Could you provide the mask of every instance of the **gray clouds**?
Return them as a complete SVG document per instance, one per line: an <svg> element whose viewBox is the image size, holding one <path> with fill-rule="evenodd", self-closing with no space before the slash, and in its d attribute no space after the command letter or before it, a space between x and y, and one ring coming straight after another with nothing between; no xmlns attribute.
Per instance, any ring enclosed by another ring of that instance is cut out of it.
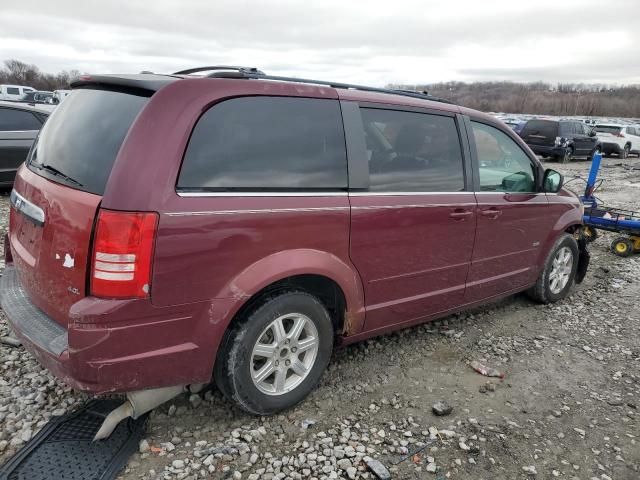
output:
<svg viewBox="0 0 640 480"><path fill-rule="evenodd" d="M256 66L268 72L381 85L388 83L427 83L446 80L494 80L640 83L640 62L636 61L640 32L632 21L640 17L640 2L629 0L606 2L594 0L539 0L535 2L493 1L333 1L311 2L288 0L257 2L217 0L167 1L55 1L22 0L3 5L0 15L0 59L15 58L38 65L45 71L76 69L87 72L133 72L144 70L168 72L196 65L237 64Z"/></svg>

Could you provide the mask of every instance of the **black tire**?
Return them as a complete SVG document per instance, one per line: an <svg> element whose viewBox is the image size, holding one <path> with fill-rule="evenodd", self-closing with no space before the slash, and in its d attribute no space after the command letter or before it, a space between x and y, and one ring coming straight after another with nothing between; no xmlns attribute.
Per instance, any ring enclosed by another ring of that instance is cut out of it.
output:
<svg viewBox="0 0 640 480"><path fill-rule="evenodd" d="M623 149L619 155L620 158L623 159L627 159L629 155L630 149L630 145L627 144Z"/></svg>
<svg viewBox="0 0 640 480"><path fill-rule="evenodd" d="M599 147L595 147L591 152L588 158L588 161L593 161L593 158L596 153L601 153L601 148Z"/></svg>
<svg viewBox="0 0 640 480"><path fill-rule="evenodd" d="M579 254L578 245L574 237L569 234L562 234L558 239L550 250L544 264L544 268L534 286L526 292L529 297L538 302L547 304L558 301L566 297L574 282L578 266ZM569 278L564 288L558 292L551 292L549 276L552 270L554 259L559 250L567 246L571 252L573 257L572 266Z"/></svg>
<svg viewBox="0 0 640 480"><path fill-rule="evenodd" d="M628 257L634 253L634 247L633 243L630 238L624 237L618 237L613 240L610 247L611 251L615 254L621 257Z"/></svg>
<svg viewBox="0 0 640 480"><path fill-rule="evenodd" d="M226 333L217 355L214 377L217 385L226 398L234 402L242 409L250 413L260 415L269 415L292 407L305 398L318 383L331 358L334 339L333 325L327 309L317 298L305 292L297 291L290 291L267 298L256 308L239 318ZM268 326L279 317L293 313L303 314L311 320L317 331L319 343L315 359L305 379L289 392L276 395L270 395L261 391L254 382L251 373L253 367L252 354L254 346Z"/></svg>
<svg viewBox="0 0 640 480"><path fill-rule="evenodd" d="M560 158L560 162L564 164L570 163L572 159L573 155L573 150L571 147L567 147L564 152L563 156L561 157Z"/></svg>
<svg viewBox="0 0 640 480"><path fill-rule="evenodd" d="M597 229L587 225L583 226L582 231L583 236L587 242L587 243L591 243L597 239L598 237L598 233Z"/></svg>

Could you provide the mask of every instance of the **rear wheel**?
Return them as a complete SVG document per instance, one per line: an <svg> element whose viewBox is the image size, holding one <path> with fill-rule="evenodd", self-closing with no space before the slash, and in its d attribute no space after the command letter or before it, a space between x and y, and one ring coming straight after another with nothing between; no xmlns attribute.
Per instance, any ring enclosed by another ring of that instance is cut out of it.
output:
<svg viewBox="0 0 640 480"><path fill-rule="evenodd" d="M633 243L629 238L625 237L618 237L612 241L610 248L613 253L619 256L623 257L627 257L631 255L634 251L634 247Z"/></svg>
<svg viewBox="0 0 640 480"><path fill-rule="evenodd" d="M292 291L268 298L263 304L239 320L225 336L216 363L215 380L223 394L247 412L262 415L272 414L290 407L301 401L317 384L330 359L333 345L333 326L328 311L318 299L306 292Z"/></svg>
<svg viewBox="0 0 640 480"><path fill-rule="evenodd" d="M527 292L530 297L539 302L544 303L553 303L566 297L574 282L577 272L579 252L577 243L573 236L568 234L563 234L556 242L550 252L545 262L544 267L535 285Z"/></svg>
<svg viewBox="0 0 640 480"><path fill-rule="evenodd" d="M586 225L584 225L582 231L583 235L585 239L588 243L590 243L594 241L598 238L598 234L597 230L590 226Z"/></svg>
<svg viewBox="0 0 640 480"><path fill-rule="evenodd" d="M630 145L626 144L620 154L620 158L623 159L624 159L628 158L630 150Z"/></svg>

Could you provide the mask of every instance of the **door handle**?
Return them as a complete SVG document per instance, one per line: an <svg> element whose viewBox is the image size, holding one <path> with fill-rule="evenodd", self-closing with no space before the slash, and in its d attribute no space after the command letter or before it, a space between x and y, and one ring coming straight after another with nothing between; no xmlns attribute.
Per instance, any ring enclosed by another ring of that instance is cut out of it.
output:
<svg viewBox="0 0 640 480"><path fill-rule="evenodd" d="M495 219L499 217L502 213L502 211L496 208L488 208L490 209L481 210L481 215Z"/></svg>
<svg viewBox="0 0 640 480"><path fill-rule="evenodd" d="M467 210L461 209L456 209L455 211L450 213L449 216L454 219L458 221L463 220L467 217L472 215L474 213L472 212Z"/></svg>

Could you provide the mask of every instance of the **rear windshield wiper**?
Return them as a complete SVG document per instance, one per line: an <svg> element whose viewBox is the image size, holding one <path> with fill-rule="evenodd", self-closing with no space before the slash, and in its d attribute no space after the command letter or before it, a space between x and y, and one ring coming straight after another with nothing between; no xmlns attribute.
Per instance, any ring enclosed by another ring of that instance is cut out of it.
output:
<svg viewBox="0 0 640 480"><path fill-rule="evenodd" d="M69 176L64 173L58 169L50 165L44 164L40 164L34 163L33 165L37 168L41 170L45 170L54 175L64 179L68 182L74 184L79 187L84 187L81 183Z"/></svg>

